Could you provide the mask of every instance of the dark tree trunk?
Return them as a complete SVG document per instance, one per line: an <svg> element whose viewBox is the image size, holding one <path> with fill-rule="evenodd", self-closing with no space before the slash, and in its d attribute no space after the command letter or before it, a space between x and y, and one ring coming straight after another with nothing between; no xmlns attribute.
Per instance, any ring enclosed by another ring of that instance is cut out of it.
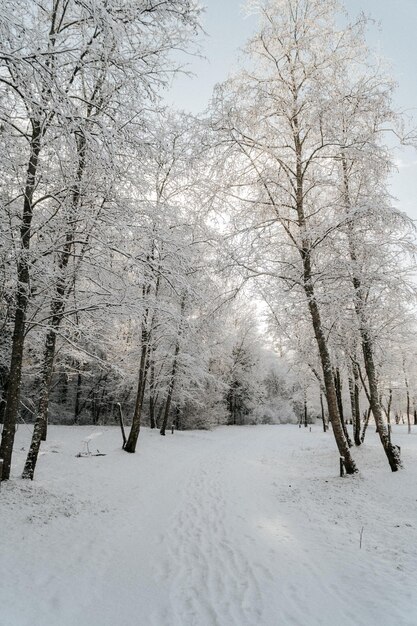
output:
<svg viewBox="0 0 417 626"><path fill-rule="evenodd" d="M361 441L361 423L360 412L359 389L359 376L357 367L354 363L352 370L353 376L349 376L349 388L351 404L352 421L353 425L354 442L356 446L360 446L362 442Z"/></svg>
<svg viewBox="0 0 417 626"><path fill-rule="evenodd" d="M182 426L181 421L181 410L179 405L177 405L175 409L175 416L174 425L176 430L181 430Z"/></svg>
<svg viewBox="0 0 417 626"><path fill-rule="evenodd" d="M157 417L156 422L156 427L158 428L162 421L162 417L164 410L164 405L162 402L159 408Z"/></svg>
<svg viewBox="0 0 417 626"><path fill-rule="evenodd" d="M12 340L12 351L9 372L9 384L7 393L6 406L4 414L4 424L0 449L0 456L3 460L2 480L9 479L14 441L16 423L19 409L24 343L26 324L26 315L29 298L30 286L29 255L33 214L33 198L36 186L36 178L41 148L42 130L39 120L31 120L32 128L30 151L25 190L22 221L20 229L20 240L21 248L17 264L17 282L16 307Z"/></svg>
<svg viewBox="0 0 417 626"><path fill-rule="evenodd" d="M389 391L389 395L387 409L387 415L388 429L388 433L390 441L391 441L391 409L392 401L393 393L392 395L392 390L390 387Z"/></svg>
<svg viewBox="0 0 417 626"><path fill-rule="evenodd" d="M354 386L353 379L349 374L348 379L348 383L350 402L351 410L352 422L353 426L355 423L355 411L354 390Z"/></svg>
<svg viewBox="0 0 417 626"><path fill-rule="evenodd" d="M321 412L321 417L323 426L323 430L326 434L327 430L327 427L325 415L323 400L323 396L321 392L320 394L320 398Z"/></svg>
<svg viewBox="0 0 417 626"><path fill-rule="evenodd" d="M342 384L339 367L335 368L334 377L338 408L341 422L342 424L344 434L349 447L352 447L352 443L347 429L345 420L344 415L343 403L342 394Z"/></svg>
<svg viewBox="0 0 417 626"><path fill-rule="evenodd" d="M135 452L140 431L142 410L148 372L149 366L149 340L150 338L148 329L149 313L149 308L146 308L142 321L141 342L141 354L138 381L137 393L133 418L129 435L127 442L123 449L127 452L131 453ZM143 286L142 294L144 299L149 296L151 285L149 284Z"/></svg>
<svg viewBox="0 0 417 626"><path fill-rule="evenodd" d="M407 416L408 434L412 433L411 432L411 428L410 409L410 396L408 388L407 390L407 395L406 393L407 399Z"/></svg>
<svg viewBox="0 0 417 626"><path fill-rule="evenodd" d="M161 435L165 436L172 400L176 379L177 363L177 359L179 351L179 342L177 341L175 349L174 358L171 373L170 381L167 394L164 411L162 424L160 430Z"/></svg>
<svg viewBox="0 0 417 626"><path fill-rule="evenodd" d="M354 402L355 408L354 431L354 441L357 446L361 445L360 430L361 430L360 407L360 396L359 377L358 370L355 364L353 368L354 378Z"/></svg>
<svg viewBox="0 0 417 626"><path fill-rule="evenodd" d="M149 378L149 403L150 425L151 429L155 429L156 427L155 409L156 409L155 384L155 365L152 359L149 370L150 373Z"/></svg>
<svg viewBox="0 0 417 626"><path fill-rule="evenodd" d="M149 362L149 404L150 424L151 430L159 426L160 416L156 417L156 409L158 396L155 373L155 363L154 359L155 351L155 347L151 341L149 348L149 354L148 358ZM157 301L160 287L160 268L159 266L155 289L155 301ZM156 310L154 310L151 321L149 338L151 339L156 320L157 314ZM153 250L153 256L155 256L155 252Z"/></svg>
<svg viewBox="0 0 417 626"><path fill-rule="evenodd" d="M59 395L59 403L62 405L66 405L68 396L68 377L66 373L62 373L60 376L58 391Z"/></svg>
<svg viewBox="0 0 417 626"><path fill-rule="evenodd" d="M330 355L318 305L315 294L313 278L310 241L307 236L307 226L304 211L304 182L303 159L303 142L301 135L297 110L297 88L294 82L293 88L295 113L292 119L295 156L295 208L297 213L298 225L302 238L302 246L299 250L301 256L303 268L303 287L307 302L321 363L329 417L340 456L344 461L346 472L351 475L358 470L352 457L347 443L338 409L336 392L332 372L332 365Z"/></svg>
<svg viewBox="0 0 417 626"><path fill-rule="evenodd" d="M365 415L365 417L362 431L361 438L361 443L363 443L366 435L366 433L368 426L372 410L371 407L369 407Z"/></svg>
<svg viewBox="0 0 417 626"><path fill-rule="evenodd" d="M178 354L179 354L181 338L186 299L184 294L181 301L180 318L176 343L175 347L174 356L171 372L164 412L162 424L160 430L160 434L164 436L166 429L171 406L172 399L175 386L178 362Z"/></svg>
<svg viewBox="0 0 417 626"><path fill-rule="evenodd" d="M123 448L126 444L127 440L125 433L124 423L122 410L121 405L120 403L117 403L119 418L119 422L121 430L122 436L122 444Z"/></svg>
<svg viewBox="0 0 417 626"><path fill-rule="evenodd" d="M408 434L412 433L411 432L411 428L410 409L410 397L408 379L406 375L405 374L406 395L406 410L407 420ZM405 366L404 369L405 371Z"/></svg>
<svg viewBox="0 0 417 626"><path fill-rule="evenodd" d="M135 404L135 408L128 440L126 444L123 448L126 452L133 453L135 452L140 431L142 411L148 372L150 368L150 359L151 341L155 319L155 311L150 320L150 309L147 305L142 321L142 330L141 339L142 343L138 382L137 395ZM142 292L143 300L146 301L151 292L152 286L151 282L143 283ZM151 251L147 258L148 262L155 259L155 247L153 241ZM155 300L158 297L160 282L159 274L155 284ZM151 390L151 396L153 396L152 402L154 402L154 396ZM151 409L155 410L155 403Z"/></svg>
<svg viewBox="0 0 417 626"><path fill-rule="evenodd" d="M81 409L81 402L82 382L82 378L81 371L78 371L77 376L76 393L75 397L74 416L74 424L77 424L78 422L79 417Z"/></svg>
<svg viewBox="0 0 417 626"><path fill-rule="evenodd" d="M343 457L347 474L354 474L357 470L355 463L351 455L347 441L344 434L343 428L338 410L336 392L332 372L332 366L317 304L314 298L313 289L311 283L306 288L308 303L320 356L326 393L328 409L329 419L332 425L334 435L340 456Z"/></svg>
<svg viewBox="0 0 417 626"><path fill-rule="evenodd" d="M374 359L374 354L371 336L369 330L365 307L366 307L366 298L364 294L360 277L354 272L352 278L355 297L354 305L359 325L364 363L369 385L370 404L380 439L392 471L397 471L401 466L400 451L399 447L392 444L386 427L383 419L382 408L380 403L377 377ZM344 189L346 208L349 212L351 206L350 199L349 186L348 165L344 154L342 154L342 162L344 182ZM350 222L348 232L350 256L353 267L357 268L357 256L352 224Z"/></svg>
<svg viewBox="0 0 417 626"><path fill-rule="evenodd" d="M53 364L55 352L56 334L51 328L47 333L45 348L43 371L41 382L41 386L37 417L35 423L30 447L25 464L22 476L25 479L33 479L35 469L42 437L45 433L46 429L49 399L49 393L53 369Z"/></svg>
<svg viewBox="0 0 417 626"><path fill-rule="evenodd" d="M4 424L4 417L7 401L7 397L9 381L9 374L6 367L2 373L2 390L0 400L0 424Z"/></svg>
<svg viewBox="0 0 417 626"><path fill-rule="evenodd" d="M363 324L361 329L362 341L362 346L364 357L365 366L369 383L369 389L372 413L374 417L380 439L386 454L390 467L393 472L398 470L401 466L400 451L398 446L392 444L386 427L383 418L381 405L379 401L377 378L376 373L373 356L373 351L370 336ZM359 304L359 313L361 308Z"/></svg>
<svg viewBox="0 0 417 626"><path fill-rule="evenodd" d="M147 356L148 346L146 340L146 332L142 331L142 343L140 364L137 393L133 418L128 440L124 448L125 452L134 453L136 449L137 441L139 436L141 423L141 418L147 374Z"/></svg>

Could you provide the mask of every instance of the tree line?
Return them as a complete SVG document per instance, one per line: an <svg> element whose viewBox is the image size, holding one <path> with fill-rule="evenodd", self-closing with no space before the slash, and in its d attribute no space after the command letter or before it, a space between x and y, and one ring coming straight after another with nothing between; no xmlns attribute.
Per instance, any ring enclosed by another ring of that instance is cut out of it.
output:
<svg viewBox="0 0 417 626"><path fill-rule="evenodd" d="M415 375L410 350L414 340L415 290L413 281L415 241L412 221L396 208L387 186L394 166L387 134L413 143L392 103L393 80L366 47L366 18L341 26L340 6L332 0L271 0L249 3L260 24L247 46L244 64L230 79L217 86L206 112L198 117L164 107L162 92L179 69L173 50L195 51L202 11L193 0L130 0L124 3L100 0L19 0L12 9L5 2L0 15L0 139L2 147L0 277L2 340L0 362L3 479L9 479L16 426L23 417L35 422L23 477L33 478L41 443L47 436L48 415L69 422L114 420L121 409L132 424L123 448L134 453L143 420L163 434L173 422L178 428L205 427L221 423L307 421L308 411L329 422L347 473L358 471L350 448L363 442L364 428L372 415L391 470L401 467L400 450L391 440L390 419L400 393L407 398L405 412L410 428L415 402ZM353 425L353 443L346 424L346 396Z"/></svg>

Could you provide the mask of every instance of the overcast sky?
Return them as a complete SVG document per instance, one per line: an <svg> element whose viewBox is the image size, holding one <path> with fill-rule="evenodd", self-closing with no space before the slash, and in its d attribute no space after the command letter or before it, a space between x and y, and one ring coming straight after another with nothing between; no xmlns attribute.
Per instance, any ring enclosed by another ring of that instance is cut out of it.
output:
<svg viewBox="0 0 417 626"><path fill-rule="evenodd" d="M222 81L233 71L240 49L256 27L255 18L246 17L242 8L243 4L242 0L205 0L206 11L203 18L203 24L208 36L201 38L202 52L206 59L189 59L189 68L196 76L192 78L180 77L176 79L168 98L177 107L197 114L206 108L215 84ZM368 42L382 56L391 63L393 76L398 83L398 87L395 99L396 107L407 111L417 119L417 0L345 0L344 4L352 18L362 11L371 16L377 22L369 31ZM392 180L392 192L398 200L397 205L417 220L417 152L411 149L396 152L396 160L399 170Z"/></svg>

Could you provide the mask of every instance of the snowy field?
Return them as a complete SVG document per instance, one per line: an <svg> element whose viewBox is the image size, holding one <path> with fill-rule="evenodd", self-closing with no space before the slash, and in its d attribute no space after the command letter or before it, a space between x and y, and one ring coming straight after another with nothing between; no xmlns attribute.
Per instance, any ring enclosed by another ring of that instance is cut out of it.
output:
<svg viewBox="0 0 417 626"><path fill-rule="evenodd" d="M185 432L163 438L147 429L142 430L138 454L132 456L120 451L120 431L114 427L52 427L34 484L18 479L31 433L25 427L19 427L13 479L0 487L0 626L417 626L417 430L411 435L397 426L394 440L401 445L406 469L392 475L374 434L370 432L365 448L353 451L362 474L352 477L338 478L338 459L332 435L295 426L223 427L211 432ZM76 458L84 438L99 429L103 434L91 441L90 447L107 454L102 457Z"/></svg>

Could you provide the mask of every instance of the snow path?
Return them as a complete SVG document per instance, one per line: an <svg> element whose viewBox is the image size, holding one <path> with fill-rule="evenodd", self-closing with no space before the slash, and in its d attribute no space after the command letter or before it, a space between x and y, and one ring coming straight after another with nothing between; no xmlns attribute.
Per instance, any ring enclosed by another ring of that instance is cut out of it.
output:
<svg viewBox="0 0 417 626"><path fill-rule="evenodd" d="M341 479L336 476L338 461L331 435L292 426L220 428L213 432L189 432L163 438L144 428L137 455L128 455L119 449L119 431L113 427L99 427L104 434L89 447L99 447L106 457L76 458L84 439L96 432L90 427L52 427L36 480L30 484L17 478L3 485L0 494L0 626L233 626L416 626L417 622L417 432L409 436L398 426L396 440L401 444L406 470L391 475L373 432L365 448L354 451L362 474ZM14 473L18 476L24 460L30 432L20 427ZM359 539L363 527L363 544L360 550Z"/></svg>

